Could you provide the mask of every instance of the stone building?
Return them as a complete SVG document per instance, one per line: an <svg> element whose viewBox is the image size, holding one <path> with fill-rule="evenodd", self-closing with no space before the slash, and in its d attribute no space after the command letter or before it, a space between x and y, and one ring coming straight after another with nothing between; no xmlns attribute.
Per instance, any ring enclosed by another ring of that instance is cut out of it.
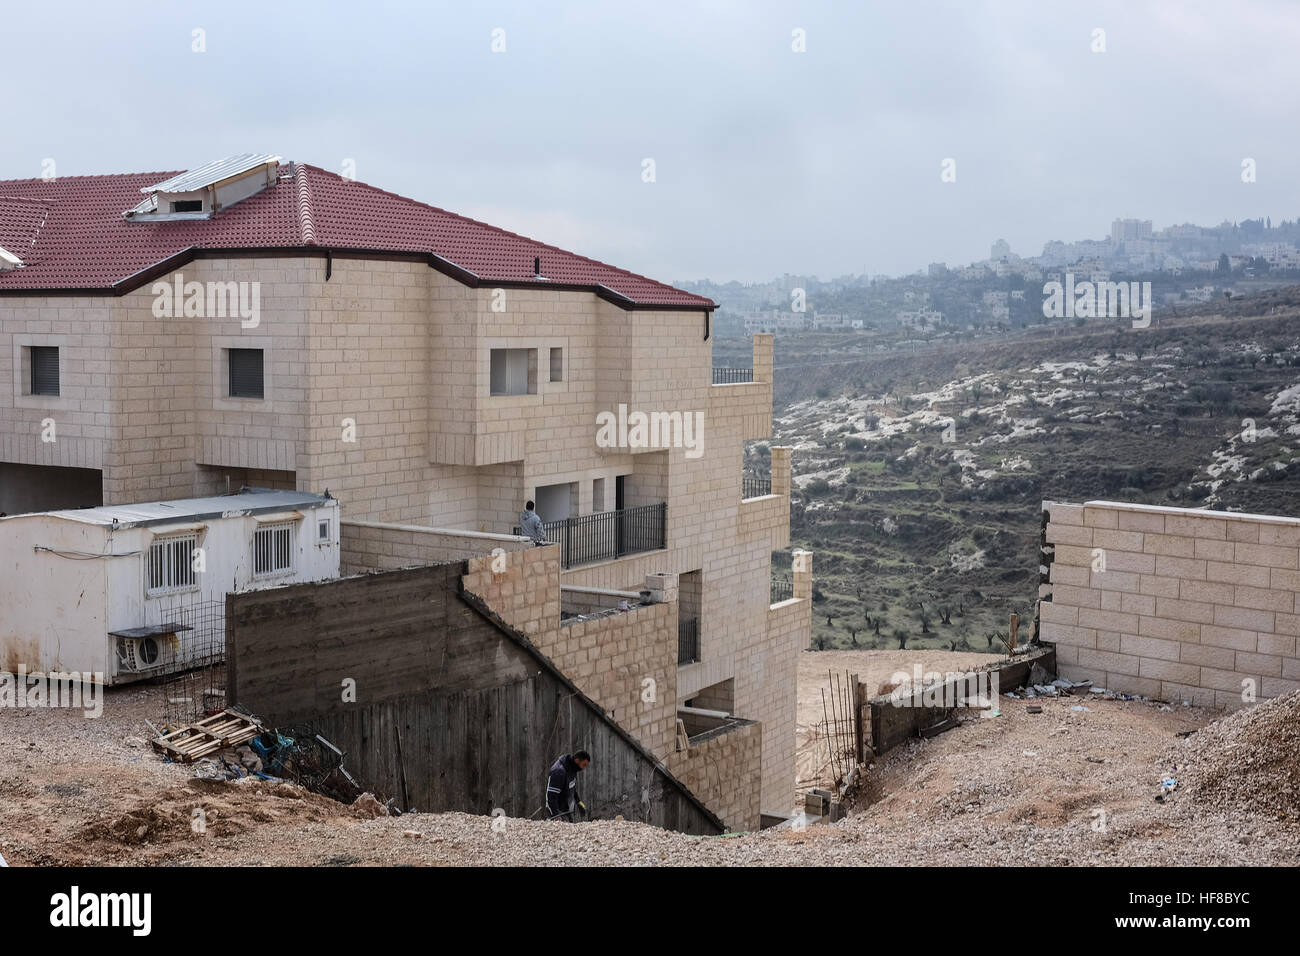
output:
<svg viewBox="0 0 1300 956"><path fill-rule="evenodd" d="M771 552L789 546L790 450L772 447L770 477L742 477L743 443L771 436L772 336L754 336L752 369L712 369L711 300L310 166L250 153L186 172L0 181L0 397L0 513L213 495L249 485L333 494L349 523L510 536L525 500L534 499L547 526L557 573L568 591L641 591L649 575L668 575L680 610L672 705L739 715L762 725L762 810L788 813L794 801L795 656L809 642L809 595L795 594L795 612L770 602ZM795 585L811 590L807 556ZM599 652L583 647L563 668Z"/></svg>

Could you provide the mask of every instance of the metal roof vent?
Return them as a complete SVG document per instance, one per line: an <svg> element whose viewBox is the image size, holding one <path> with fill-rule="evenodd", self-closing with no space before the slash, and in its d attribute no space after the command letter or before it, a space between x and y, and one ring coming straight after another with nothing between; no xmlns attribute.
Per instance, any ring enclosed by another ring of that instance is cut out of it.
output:
<svg viewBox="0 0 1300 956"><path fill-rule="evenodd" d="M208 163L141 190L147 196L138 206L124 212L125 218L153 221L211 218L216 213L275 184L277 180L280 157L276 155L247 153Z"/></svg>
<svg viewBox="0 0 1300 956"><path fill-rule="evenodd" d="M22 261L15 255L0 247L0 272L15 270L23 266Z"/></svg>

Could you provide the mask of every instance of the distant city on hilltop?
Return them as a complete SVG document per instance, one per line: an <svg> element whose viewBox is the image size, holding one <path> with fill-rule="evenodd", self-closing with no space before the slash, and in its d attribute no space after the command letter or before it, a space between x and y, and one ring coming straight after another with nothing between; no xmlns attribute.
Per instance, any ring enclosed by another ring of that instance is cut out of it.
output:
<svg viewBox="0 0 1300 956"><path fill-rule="evenodd" d="M1207 303L1217 298L1300 282L1300 219L1274 223L1267 217L1209 227L1181 223L1157 231L1150 220L1114 219L1108 238L1069 242L1050 240L1038 256L1020 256L1001 238L992 243L988 258L962 266L936 262L908 276L848 275L828 280L790 274L762 283L678 281L674 284L718 301L717 327L719 334L913 331L926 338L964 332L1002 331L1056 321L1082 322L1094 316L1060 316L1043 307L1052 284L1146 282L1155 308L1167 310Z"/></svg>

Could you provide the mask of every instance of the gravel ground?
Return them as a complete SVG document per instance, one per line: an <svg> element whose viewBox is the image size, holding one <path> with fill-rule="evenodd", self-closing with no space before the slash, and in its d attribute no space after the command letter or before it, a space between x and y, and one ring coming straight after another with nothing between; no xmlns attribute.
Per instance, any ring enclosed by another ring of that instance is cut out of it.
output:
<svg viewBox="0 0 1300 956"><path fill-rule="evenodd" d="M268 862L313 865L796 865L1243 864L1294 865L1300 862L1300 812L1294 793L1280 784L1257 800L1261 787L1286 779L1265 733L1295 730L1299 695L1226 718L1201 731L1219 715L1193 708L1135 701L1063 698L1033 701L1044 712L1027 714L1027 701L1002 698L999 717L971 718L953 731L894 750L867 774L869 783L852 815L838 824L711 838L685 836L630 822L599 821L575 825L500 819L457 813L378 818L284 784L204 782L156 757L144 742L143 717L155 718L162 706L159 688L112 691L99 721L60 711L0 710L0 848L10 864L263 865ZM1157 802L1161 779L1179 777L1180 787ZM205 811L206 833L192 831L193 810ZM1297 751L1292 745L1286 758L1294 769Z"/></svg>

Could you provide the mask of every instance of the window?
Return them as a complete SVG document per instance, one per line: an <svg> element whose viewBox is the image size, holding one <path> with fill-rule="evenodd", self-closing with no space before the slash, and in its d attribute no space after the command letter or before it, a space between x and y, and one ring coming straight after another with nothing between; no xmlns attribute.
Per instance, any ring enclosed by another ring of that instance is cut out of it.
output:
<svg viewBox="0 0 1300 956"><path fill-rule="evenodd" d="M561 382L564 380L563 375L563 349L559 347L554 347L550 349L550 382Z"/></svg>
<svg viewBox="0 0 1300 956"><path fill-rule="evenodd" d="M158 538L151 542L147 559L147 579L146 590L150 595L191 589L195 587L197 582L193 559L197 544L196 534Z"/></svg>
<svg viewBox="0 0 1300 956"><path fill-rule="evenodd" d="M254 577L260 577L292 571L293 522L263 525L257 528L254 534L253 547Z"/></svg>
<svg viewBox="0 0 1300 956"><path fill-rule="evenodd" d="M332 538L331 531L331 520L328 518L320 518L317 525L318 531L318 543L330 543Z"/></svg>
<svg viewBox="0 0 1300 956"><path fill-rule="evenodd" d="M490 395L523 395L536 393L536 357L537 353L535 349L492 349L490 355Z"/></svg>
<svg viewBox="0 0 1300 956"><path fill-rule="evenodd" d="M264 354L262 349L230 348L228 352L229 376L229 397L259 399L264 399L263 368Z"/></svg>
<svg viewBox="0 0 1300 956"><path fill-rule="evenodd" d="M59 348L52 346L31 346L29 355L30 369L30 394L35 395L58 396L60 392Z"/></svg>
<svg viewBox="0 0 1300 956"><path fill-rule="evenodd" d="M199 212L203 212L203 204L202 200L177 200L170 203L172 213Z"/></svg>
<svg viewBox="0 0 1300 956"><path fill-rule="evenodd" d="M597 478L593 480L593 489L592 512L601 512L605 510L605 478Z"/></svg>

